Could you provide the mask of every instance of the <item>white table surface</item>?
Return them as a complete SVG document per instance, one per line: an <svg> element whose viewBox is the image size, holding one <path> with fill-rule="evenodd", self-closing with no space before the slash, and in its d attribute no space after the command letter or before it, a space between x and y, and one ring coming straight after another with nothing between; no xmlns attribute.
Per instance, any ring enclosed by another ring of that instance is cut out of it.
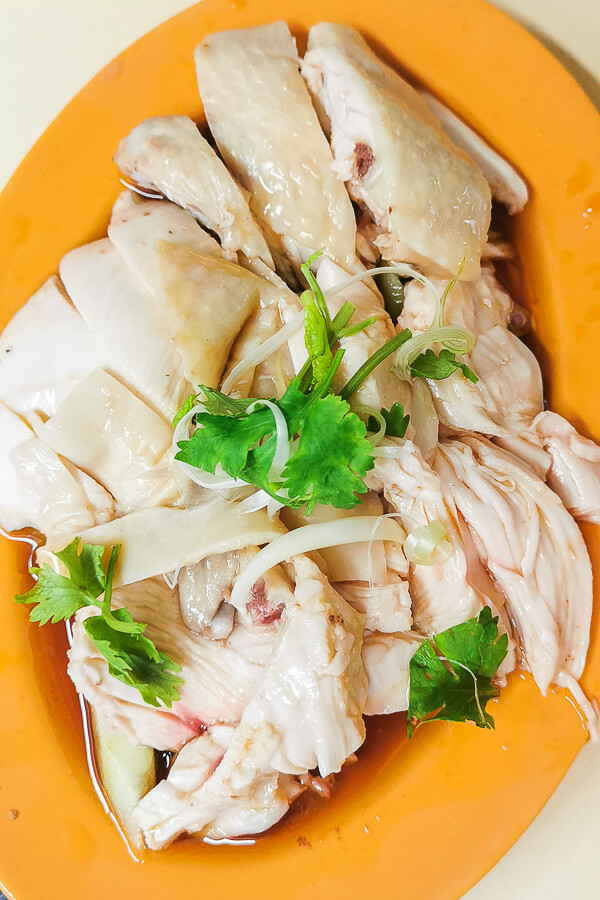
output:
<svg viewBox="0 0 600 900"><path fill-rule="evenodd" d="M0 123L0 187L4 185L24 154L72 96L120 51L156 25L190 5L186 0L0 0ZM597 900L600 896L600 880L596 868L600 850L600 745L586 745L568 774L535 822L506 856L466 897L470 900L499 900L509 896L515 900ZM600 108L600 0L496 0L495 5L509 13L537 36L558 56Z"/></svg>

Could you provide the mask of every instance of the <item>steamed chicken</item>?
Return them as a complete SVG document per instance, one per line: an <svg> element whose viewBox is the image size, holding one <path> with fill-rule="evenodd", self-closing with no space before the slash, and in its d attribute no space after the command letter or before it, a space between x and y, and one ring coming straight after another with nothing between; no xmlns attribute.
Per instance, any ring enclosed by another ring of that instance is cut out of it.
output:
<svg viewBox="0 0 600 900"><path fill-rule="evenodd" d="M579 686L589 641L592 594L591 564L576 519L600 523L600 448L545 405L538 360L521 339L528 318L498 281L493 263L511 248L489 229L493 197L515 215L527 204L527 186L513 168L435 99L419 92L376 57L362 37L346 25L314 25L303 61L285 22L210 35L195 50L197 78L210 136L185 116L161 116L140 123L116 148L115 160L129 188L116 199L106 237L68 252L54 276L20 309L0 338L0 523L7 532L34 531L39 539L35 586L22 598L35 622L71 621L68 673L91 712L96 764L107 798L134 847L159 850L184 833L216 840L259 834L278 822L304 790L329 792L331 779L361 749L368 716L407 711L408 732L434 718L494 727L486 705L516 666L529 671L544 695L553 684L569 690L595 736L596 713ZM156 753L166 754L167 771L157 778Z"/></svg>

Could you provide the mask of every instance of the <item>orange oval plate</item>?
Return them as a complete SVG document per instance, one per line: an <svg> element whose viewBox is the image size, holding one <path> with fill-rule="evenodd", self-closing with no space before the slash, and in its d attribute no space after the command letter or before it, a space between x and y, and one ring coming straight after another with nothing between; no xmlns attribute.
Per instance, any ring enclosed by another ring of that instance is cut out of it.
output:
<svg viewBox="0 0 600 900"><path fill-rule="evenodd" d="M416 889L423 900L455 900L484 874L515 841L552 793L586 738L576 711L560 691L542 699L530 680L514 675L493 711L497 724L495 734L467 726L432 725L420 730L408 745L402 718L372 725L362 761L347 770L332 800L321 811L293 818L251 847L210 847L189 839L136 865L94 795L86 768L77 699L65 673L63 630L28 625L26 611L10 600L23 587L26 556L19 546L3 540L0 544L0 877L17 900L133 898L160 900L213 892L225 897L268 898L396 897ZM145 37L107 67L65 109L27 157L0 198L0 327L56 267L63 253L103 232L120 185L111 158L118 140L146 116L181 112L201 118L192 60L193 47L209 32L288 18L303 46L308 26L324 19L344 21L362 30L391 61L395 59L457 111L520 168L532 187L533 200L516 225L528 299L533 309L537 343L547 372L553 406L589 433L600 436L596 365L600 340L600 122L590 102L552 56L518 26L480 0L373 0L308 0L300 6L291 0L205 0ZM600 656L597 611L584 687L590 694L600 691ZM584 532L595 564L599 561L600 543L593 527Z"/></svg>

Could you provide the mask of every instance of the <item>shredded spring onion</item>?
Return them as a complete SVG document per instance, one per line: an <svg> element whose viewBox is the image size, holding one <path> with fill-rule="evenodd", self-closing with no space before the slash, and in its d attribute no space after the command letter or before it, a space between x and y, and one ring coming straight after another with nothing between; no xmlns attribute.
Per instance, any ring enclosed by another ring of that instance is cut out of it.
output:
<svg viewBox="0 0 600 900"><path fill-rule="evenodd" d="M410 277L416 280L425 286L432 294L434 298L436 310L438 310L440 305L440 298L437 290L432 282L420 272L409 265L404 263L391 263L385 266L380 266L369 269L352 276L348 277L324 292L326 300L355 283L361 281L379 274L386 274L395 273L404 277Z"/></svg>
<svg viewBox="0 0 600 900"><path fill-rule="evenodd" d="M372 407L364 405L352 406L352 411L360 417L364 418L368 421L370 417L374 418L377 422L378 426L378 431L371 433L367 433L367 438L374 448L382 441L385 436L386 426L386 422L381 412Z"/></svg>
<svg viewBox="0 0 600 900"><path fill-rule="evenodd" d="M419 525L409 533L404 543L404 552L408 561L418 565L434 565L446 561L453 553L452 544L447 539L447 531L441 522L435 520L427 525Z"/></svg>
<svg viewBox="0 0 600 900"><path fill-rule="evenodd" d="M172 459L171 466L187 476L191 481L201 487L216 490L224 490L247 486L246 482L229 476L218 465L214 474L209 473L188 464L180 460ZM190 436L190 427L195 414L206 411L203 403L197 403L178 423L173 432L172 443L173 454L177 453L179 441L188 440Z"/></svg>
<svg viewBox="0 0 600 900"><path fill-rule="evenodd" d="M447 349L459 355L467 355L474 346L475 340L472 334L465 330L454 326L432 327L426 332L414 335L398 349L392 368L401 378L406 379L410 377L410 366L421 353L439 343L443 349Z"/></svg>
<svg viewBox="0 0 600 900"><path fill-rule="evenodd" d="M321 549L327 547L369 541L372 535L374 539L402 542L404 538L404 530L392 519L369 516L358 516L303 526L282 536L266 546L255 556L241 573L232 590L230 601L233 606L240 610L244 609L252 586L266 572L283 561L296 555ZM373 526L378 521L374 535Z"/></svg>
<svg viewBox="0 0 600 900"><path fill-rule="evenodd" d="M239 379L248 371L256 367L288 341L290 337L298 331L304 323L305 311L301 310L287 323L259 346L254 349L235 366L227 376L221 387L222 393L229 394Z"/></svg>
<svg viewBox="0 0 600 900"><path fill-rule="evenodd" d="M287 423L283 413L276 403L265 399L261 399L256 401L247 407L248 415L252 412L259 406L266 406L272 413L275 421L276 431L276 448L268 475L268 480L272 483L280 481L283 470L289 459L290 453L290 443Z"/></svg>

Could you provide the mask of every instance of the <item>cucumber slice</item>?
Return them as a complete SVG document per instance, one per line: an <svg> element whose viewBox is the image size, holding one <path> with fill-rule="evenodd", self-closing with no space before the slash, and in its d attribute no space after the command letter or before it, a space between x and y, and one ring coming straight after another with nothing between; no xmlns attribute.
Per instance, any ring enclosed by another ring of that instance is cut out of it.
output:
<svg viewBox="0 0 600 900"><path fill-rule="evenodd" d="M95 762L98 778L110 810L117 819L128 841L137 852L141 852L145 847L141 831L132 818L132 812L139 801L156 783L155 755L153 748L141 745L135 746L125 737L108 730L102 719L90 710L92 738L93 736Z"/></svg>

